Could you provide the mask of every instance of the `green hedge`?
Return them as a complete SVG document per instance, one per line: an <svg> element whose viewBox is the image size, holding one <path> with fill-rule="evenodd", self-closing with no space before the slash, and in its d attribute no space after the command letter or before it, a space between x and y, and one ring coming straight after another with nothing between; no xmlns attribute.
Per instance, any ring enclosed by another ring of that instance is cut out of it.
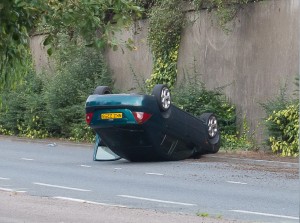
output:
<svg viewBox="0 0 300 223"><path fill-rule="evenodd" d="M299 97L298 99L299 91L299 80L300 79L296 78L295 100L292 96L288 96L286 86L280 89L280 94L273 99L269 100L265 103L261 104L264 109L266 113L265 123L267 131L269 136L267 142L273 152L282 156L299 156Z"/></svg>
<svg viewBox="0 0 300 223"><path fill-rule="evenodd" d="M58 137L68 138L80 141L90 141L94 139L94 134L90 128L85 124L85 102L87 98L93 91L97 85L103 85L112 86L113 83L108 69L101 53L91 48L87 48L83 46L70 46L61 51L57 51L56 61L57 61L55 74L37 74L32 71L26 77L15 89L2 92L2 105L0 111L0 133L5 134L11 134L25 136L33 138Z"/></svg>
<svg viewBox="0 0 300 223"><path fill-rule="evenodd" d="M221 144L223 149L228 150L233 150L238 149L247 150L253 148L253 142L249 139L248 134L248 130L247 123L244 118L243 126L237 126L236 121L236 110L235 106L229 101L222 91L222 89L209 90L206 88L204 83L195 81L186 81L186 85L175 88L172 92L172 102L180 108L194 115L199 117L203 113L208 112L212 112L217 116L220 130L221 132Z"/></svg>
<svg viewBox="0 0 300 223"><path fill-rule="evenodd" d="M269 116L267 120L266 120L269 132L270 132L269 141L271 145L271 148L274 153L279 154L283 156L299 156L299 103L294 103L296 104L289 105L285 108L281 110L275 111Z"/></svg>

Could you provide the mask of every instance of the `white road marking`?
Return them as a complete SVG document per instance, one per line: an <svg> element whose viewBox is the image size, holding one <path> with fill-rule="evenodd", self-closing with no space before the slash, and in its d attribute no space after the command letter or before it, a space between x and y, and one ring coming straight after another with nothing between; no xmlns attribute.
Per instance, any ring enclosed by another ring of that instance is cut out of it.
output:
<svg viewBox="0 0 300 223"><path fill-rule="evenodd" d="M78 188L68 187L64 186L54 185L42 183L35 182L32 184L43 186L57 188L70 190L79 191L86 192L90 192L91 190L82 189Z"/></svg>
<svg viewBox="0 0 300 223"><path fill-rule="evenodd" d="M117 196L126 198L130 198L135 199L149 201L163 203L174 204L178 205L191 206L198 206L195 204L186 203L178 202L171 201L161 200L148 198L140 197L133 196L127 195L117 195Z"/></svg>
<svg viewBox="0 0 300 223"><path fill-rule="evenodd" d="M1 191L12 192L22 193L26 193L26 191L16 190L8 188L0 188Z"/></svg>
<svg viewBox="0 0 300 223"><path fill-rule="evenodd" d="M121 170L123 168L114 168L114 170Z"/></svg>
<svg viewBox="0 0 300 223"><path fill-rule="evenodd" d="M0 177L0 180L10 180L10 178L8 178Z"/></svg>
<svg viewBox="0 0 300 223"><path fill-rule="evenodd" d="M33 161L35 159L27 158L21 158L21 160L29 161Z"/></svg>
<svg viewBox="0 0 300 223"><path fill-rule="evenodd" d="M120 205L116 205L104 203L95 202L86 200L79 199L66 197L52 197L56 199L65 200L77 202L91 204L101 205L103 206L118 207L126 208L126 206Z"/></svg>
<svg viewBox="0 0 300 223"><path fill-rule="evenodd" d="M288 216L282 215L278 215L266 213L255 212L242 210L228 210L232 212L242 213L249 214L258 215L272 217L282 218L295 220L299 220L299 217Z"/></svg>
<svg viewBox="0 0 300 223"><path fill-rule="evenodd" d="M164 174L158 173L144 173L147 175L151 175L164 176Z"/></svg>
<svg viewBox="0 0 300 223"><path fill-rule="evenodd" d="M227 183L236 184L247 185L247 183L240 182L230 181L226 181Z"/></svg>
<svg viewBox="0 0 300 223"><path fill-rule="evenodd" d="M92 166L84 165L79 165L82 167L90 168Z"/></svg>

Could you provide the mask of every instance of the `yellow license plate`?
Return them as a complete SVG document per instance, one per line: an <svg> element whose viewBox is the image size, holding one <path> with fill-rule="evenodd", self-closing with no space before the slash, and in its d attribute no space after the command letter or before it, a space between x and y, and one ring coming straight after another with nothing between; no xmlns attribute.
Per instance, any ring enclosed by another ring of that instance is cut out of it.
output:
<svg viewBox="0 0 300 223"><path fill-rule="evenodd" d="M101 119L105 119L103 120L110 119L122 119L123 117L122 113L104 113L102 114L101 115Z"/></svg>

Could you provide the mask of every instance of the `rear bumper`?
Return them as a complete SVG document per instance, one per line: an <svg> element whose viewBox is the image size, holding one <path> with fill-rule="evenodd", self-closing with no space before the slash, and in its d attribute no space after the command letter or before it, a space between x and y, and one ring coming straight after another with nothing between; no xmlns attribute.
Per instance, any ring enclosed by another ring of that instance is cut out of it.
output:
<svg viewBox="0 0 300 223"><path fill-rule="evenodd" d="M165 159L160 151L160 143L163 137L163 133L159 130L157 131L153 131L153 127L145 124L141 125L134 124L136 125L130 125L114 126L103 128L96 128L94 129L108 147L119 156L132 161L137 161L142 160L144 161L161 160Z"/></svg>

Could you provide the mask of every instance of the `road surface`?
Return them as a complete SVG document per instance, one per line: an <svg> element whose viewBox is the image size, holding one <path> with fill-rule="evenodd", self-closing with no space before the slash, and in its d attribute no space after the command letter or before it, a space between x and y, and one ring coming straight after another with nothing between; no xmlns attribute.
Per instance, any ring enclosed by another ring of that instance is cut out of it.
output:
<svg viewBox="0 0 300 223"><path fill-rule="evenodd" d="M92 162L92 149L90 145L43 141L20 140L9 137L0 137L0 197L9 192L11 197L23 199L25 197L16 194L24 194L33 198L46 198L61 204L70 203L97 205L108 208L114 209L144 211L149 214L155 212L187 216L195 218L199 216L212 218L219 222L226 219L238 222L299 222L299 186L298 163L241 159L235 158L225 158L215 155L208 155L197 160L189 160L174 162L133 163L123 160L108 162ZM15 221L7 209L1 207L8 207L13 212L10 206L5 204L6 199L0 199L0 222L10 219L9 223ZM38 210L40 200L38 200L34 209Z"/></svg>

